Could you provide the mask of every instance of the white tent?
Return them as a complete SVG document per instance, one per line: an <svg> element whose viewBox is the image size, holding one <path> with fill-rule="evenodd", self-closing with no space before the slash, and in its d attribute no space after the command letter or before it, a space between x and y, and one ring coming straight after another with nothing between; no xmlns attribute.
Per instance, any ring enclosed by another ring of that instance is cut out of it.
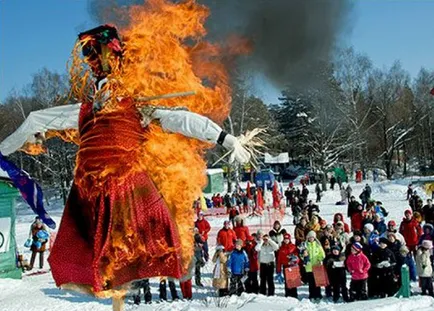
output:
<svg viewBox="0 0 434 311"><path fill-rule="evenodd" d="M287 153L281 153L276 156L273 156L268 153L265 153L265 156L264 163L269 164L276 164L285 163L289 163L289 154Z"/></svg>
<svg viewBox="0 0 434 311"><path fill-rule="evenodd" d="M40 133L44 133L48 130L78 129L78 119L80 107L80 104L73 105L64 105L37 111L31 112L24 122L14 133L7 137L4 141L0 143L0 152L6 156L21 148L26 142L35 143L35 134Z"/></svg>

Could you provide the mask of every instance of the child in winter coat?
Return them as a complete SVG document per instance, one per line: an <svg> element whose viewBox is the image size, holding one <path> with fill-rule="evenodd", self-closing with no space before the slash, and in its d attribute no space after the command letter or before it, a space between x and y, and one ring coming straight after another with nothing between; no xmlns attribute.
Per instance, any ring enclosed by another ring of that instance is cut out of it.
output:
<svg viewBox="0 0 434 311"><path fill-rule="evenodd" d="M380 238L379 244L379 248L375 252L373 256L372 263L376 267L376 273L372 276L375 277L375 283L378 285L376 293L382 298L387 296L389 297L394 295L396 291L396 283L394 277L394 267L396 263L395 257L393 253L388 247L389 243L388 239L384 238Z"/></svg>
<svg viewBox="0 0 434 311"><path fill-rule="evenodd" d="M324 264L326 268L333 294L333 301L336 303L339 299L341 291L344 302L349 302L348 291L346 285L345 257L344 253L341 253L341 249L338 245L332 246L331 252L324 260Z"/></svg>
<svg viewBox="0 0 434 311"><path fill-rule="evenodd" d="M258 274L259 268L258 253L255 249L256 245L255 237L249 235L246 242L245 250L248 256L249 262L249 266L248 277L245 283L246 291L248 293L253 293L258 294L259 292Z"/></svg>
<svg viewBox="0 0 434 311"><path fill-rule="evenodd" d="M400 262L401 268L403 264L407 265L409 269L410 279L411 281L415 282L417 279L416 265L412 255L411 254L406 246L401 246L400 251L399 250L400 256L398 262ZM401 284L401 273L398 274L399 278L399 287Z"/></svg>
<svg viewBox="0 0 434 311"><path fill-rule="evenodd" d="M371 265L367 257L362 253L363 247L359 242L354 242L351 247L351 253L346 261L347 269L351 275L350 294L350 301L361 300L368 300L367 291L367 286L368 272L371 266Z"/></svg>
<svg viewBox="0 0 434 311"><path fill-rule="evenodd" d="M230 281L230 295L235 294L240 295L244 290L242 279L244 275L246 275L249 270L249 264L248 257L245 251L242 249L243 245L243 241L239 239L235 243L235 248L230 255L229 259L227 263L228 271L231 276Z"/></svg>
<svg viewBox="0 0 434 311"><path fill-rule="evenodd" d="M217 245L215 254L212 259L215 265L213 272L213 279L212 283L213 287L217 289L219 297L222 297L228 295L228 278L229 274L227 266L228 257L225 253L225 248L221 245Z"/></svg>
<svg viewBox="0 0 434 311"><path fill-rule="evenodd" d="M425 240L429 240L433 241L433 225L429 223L425 223L423 227L423 234L420 236L419 241L419 245Z"/></svg>
<svg viewBox="0 0 434 311"><path fill-rule="evenodd" d="M269 231L269 237L279 246L280 246L283 240L283 236L287 233L285 229L281 227L281 225L280 221L276 220L273 225L273 229Z"/></svg>
<svg viewBox="0 0 434 311"><path fill-rule="evenodd" d="M373 222L374 228L378 235L382 236L386 232L387 228L386 224L385 224L383 216L380 214L375 214L374 219L374 224Z"/></svg>
<svg viewBox="0 0 434 311"><path fill-rule="evenodd" d="M433 283L432 279L433 273L432 263L430 257L430 250L432 249L433 245L432 241L428 240L423 240L421 246L417 251L416 256L416 265L422 291L422 295L427 295L427 291L429 296L434 296L433 287Z"/></svg>
<svg viewBox="0 0 434 311"><path fill-rule="evenodd" d="M278 252L276 272L278 274L278 278L280 282L285 282L285 297L291 297L298 298L297 287L292 288L288 288L286 284L286 277L284 273L282 276L282 265L284 269L290 267L298 266L299 259L298 256L298 250L296 246L291 242L291 238L290 234L285 234L283 242Z"/></svg>
<svg viewBox="0 0 434 311"><path fill-rule="evenodd" d="M304 263L306 273L306 277L308 281L309 285L309 299L314 299L314 300L322 298L321 292L321 288L316 286L316 285L313 273L313 267L316 266L321 265L325 257L325 253L322 247L320 242L316 238L316 234L314 231L310 231L307 235L307 241L305 244L305 248L302 254L302 259Z"/></svg>

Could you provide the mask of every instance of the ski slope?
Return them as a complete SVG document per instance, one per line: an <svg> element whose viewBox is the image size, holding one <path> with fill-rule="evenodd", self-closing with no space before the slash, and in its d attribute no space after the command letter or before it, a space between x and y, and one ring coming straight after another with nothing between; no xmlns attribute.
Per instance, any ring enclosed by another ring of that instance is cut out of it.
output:
<svg viewBox="0 0 434 311"><path fill-rule="evenodd" d="M299 300L284 297L283 285L276 283L276 296L270 297L259 295L246 294L218 299L211 285L213 265L210 261L202 270L204 288L193 287L193 301L158 302L158 279L151 280L151 288L154 302L150 305L133 305L131 297L127 297L125 310L221 310L247 310L251 311L278 310L304 311L313 310L322 311L326 310L347 311L361 309L368 309L372 311L398 311L416 310L421 311L434 310L434 299L426 296L414 296L407 299L390 298L343 304L334 304L325 299L315 305L308 300L307 285L299 288ZM76 293L59 290L55 285L50 273L28 276L24 275L22 280L0 279L0 311L16 311L20 310L39 311L57 310L80 311L106 311L111 310L111 300L102 300ZM399 223L407 206L405 199L407 186L407 180L401 180L392 182L370 183L373 198L382 201L389 213L387 221L393 219ZM288 214L283 215L266 211L262 218L257 217L247 218L246 222L253 232L259 229L269 230L275 220L283 217L282 224L292 235L294 228L292 224L292 217ZM34 216L24 205L19 205L17 211L17 241L19 249L29 258L31 253L22 246L29 235L29 227ZM346 206L339 206L334 203L340 199L339 190L328 190L324 195L320 204L321 216L331 223L334 214L340 212L346 215ZM208 218L212 227L212 231L209 238L210 254L214 254L216 233L221 227L226 217L216 217ZM59 225L62 212L61 204L53 200L48 210ZM365 184L352 184L353 194L357 197ZM309 186L311 200L315 198L314 186ZM416 282L412 286L413 293L419 292ZM425 199L423 189L416 188L421 197ZM177 293L181 296L179 288ZM168 290L168 299L170 295Z"/></svg>

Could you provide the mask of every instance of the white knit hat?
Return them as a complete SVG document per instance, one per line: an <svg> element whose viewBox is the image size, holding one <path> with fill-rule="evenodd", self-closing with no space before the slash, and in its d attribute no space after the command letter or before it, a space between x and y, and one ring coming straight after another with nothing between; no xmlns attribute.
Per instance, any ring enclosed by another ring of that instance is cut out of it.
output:
<svg viewBox="0 0 434 311"><path fill-rule="evenodd" d="M372 232L373 230L374 232L374 228L373 224L369 223L365 224L364 228L365 228Z"/></svg>
<svg viewBox="0 0 434 311"><path fill-rule="evenodd" d="M306 237L306 238L310 238L311 237L316 238L316 234L315 231L309 231Z"/></svg>

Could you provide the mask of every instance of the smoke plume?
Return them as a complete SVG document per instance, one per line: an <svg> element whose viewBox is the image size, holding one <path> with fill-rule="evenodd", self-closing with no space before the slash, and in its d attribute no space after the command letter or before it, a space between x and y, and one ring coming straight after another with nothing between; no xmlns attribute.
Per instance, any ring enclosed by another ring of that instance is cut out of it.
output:
<svg viewBox="0 0 434 311"><path fill-rule="evenodd" d="M225 42L228 37L235 35L248 39L252 46L252 51L249 55L238 60L237 71L247 70L260 73L268 78L276 87L281 88L287 85L297 87L318 82L320 64L330 60L343 35L347 34L352 6L349 0L197 0L210 8L211 12L206 24L209 40ZM92 18L98 22L110 22L122 26L128 22L125 17L126 8L130 5L143 3L144 0L89 0L89 12Z"/></svg>

